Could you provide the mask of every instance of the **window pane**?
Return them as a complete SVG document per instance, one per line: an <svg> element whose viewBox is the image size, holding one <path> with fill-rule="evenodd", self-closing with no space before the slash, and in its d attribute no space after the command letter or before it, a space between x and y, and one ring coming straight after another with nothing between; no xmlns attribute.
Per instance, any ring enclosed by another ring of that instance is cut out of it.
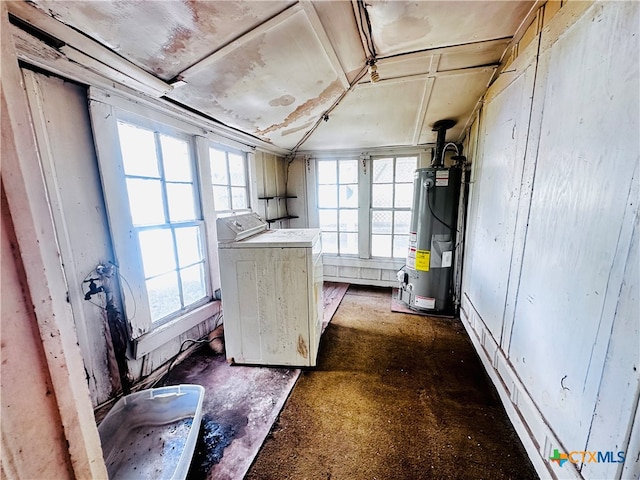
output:
<svg viewBox="0 0 640 480"><path fill-rule="evenodd" d="M392 234L392 212L388 211L374 211L372 214L372 224L371 229L372 233L377 234L383 233L386 234Z"/></svg>
<svg viewBox="0 0 640 480"><path fill-rule="evenodd" d="M345 207L358 208L358 185L339 185L339 203L340 207Z"/></svg>
<svg viewBox="0 0 640 480"><path fill-rule="evenodd" d="M393 257L402 258L407 257L408 241L408 235L394 235L393 242Z"/></svg>
<svg viewBox="0 0 640 480"><path fill-rule="evenodd" d="M319 185L318 190L318 206L321 208L335 208L338 206L337 201L337 185Z"/></svg>
<svg viewBox="0 0 640 480"><path fill-rule="evenodd" d="M236 186L246 186L245 175L245 164L244 157L240 155L234 154L229 154L229 162L230 184Z"/></svg>
<svg viewBox="0 0 640 480"><path fill-rule="evenodd" d="M340 231L353 232L358 232L358 210L342 210L342 208L339 212L340 225Z"/></svg>
<svg viewBox="0 0 640 480"><path fill-rule="evenodd" d="M164 169L164 176L167 181L179 181L192 182L191 160L189 151L189 147L186 141L177 138L164 135L160 135L160 140L162 148L162 157Z"/></svg>
<svg viewBox="0 0 640 480"><path fill-rule="evenodd" d="M340 254L358 254L358 233L340 233L340 247L339 245Z"/></svg>
<svg viewBox="0 0 640 480"><path fill-rule="evenodd" d="M150 130L141 128L124 122L118 122L118 134L121 150L124 169L126 175L133 175L159 178L159 174L155 142L154 132Z"/></svg>
<svg viewBox="0 0 640 480"><path fill-rule="evenodd" d="M230 204L230 200L229 196L228 187L224 186L213 186L214 199L214 203L216 211L223 211L231 209Z"/></svg>
<svg viewBox="0 0 640 480"><path fill-rule="evenodd" d="M412 206L413 194L413 184L395 184L395 208L409 208Z"/></svg>
<svg viewBox="0 0 640 480"><path fill-rule="evenodd" d="M206 286L204 278L204 273L203 264L198 264L193 266L180 270L180 275L182 283L183 297L185 306L187 306L198 301L206 296Z"/></svg>
<svg viewBox="0 0 640 480"><path fill-rule="evenodd" d="M320 209L319 212L319 224L320 228L324 231L337 231L337 210L332 210ZM323 241L324 239L324 233L323 235Z"/></svg>
<svg viewBox="0 0 640 480"><path fill-rule="evenodd" d="M410 229L411 211L396 211L394 214L394 233L399 234L408 234Z"/></svg>
<svg viewBox="0 0 640 480"><path fill-rule="evenodd" d="M182 221L195 220L196 218L194 202L194 197L193 186L190 184L183 184L167 183L166 187L168 199L170 220L173 222Z"/></svg>
<svg viewBox="0 0 640 480"><path fill-rule="evenodd" d="M355 185L358 181L358 160L344 160L338 162L339 170L339 183L344 184L350 183Z"/></svg>
<svg viewBox="0 0 640 480"><path fill-rule="evenodd" d="M337 254L338 252L337 237L337 233L327 233L323 231L322 234L322 248L324 253L328 253Z"/></svg>
<svg viewBox="0 0 640 480"><path fill-rule="evenodd" d="M417 157L407 157L403 158L396 158L396 169L395 182L413 182L414 178L414 174L417 164Z"/></svg>
<svg viewBox="0 0 640 480"><path fill-rule="evenodd" d="M228 184L228 179L227 170L226 153L222 151L214 149L209 149L212 178L212 184Z"/></svg>
<svg viewBox="0 0 640 480"><path fill-rule="evenodd" d="M390 158L386 159L373 159L373 183L389 183L393 182L393 159Z"/></svg>
<svg viewBox="0 0 640 480"><path fill-rule="evenodd" d="M372 235L371 242L371 252L372 256L379 257L391 257L391 235Z"/></svg>
<svg viewBox="0 0 640 480"><path fill-rule="evenodd" d="M126 182L130 208L132 218L133 226L161 224L165 222L164 203L161 188L161 181L150 179L126 178Z"/></svg>
<svg viewBox="0 0 640 480"><path fill-rule="evenodd" d="M244 209L248 209L247 200L246 188L242 187L231 187L232 203L232 210Z"/></svg>
<svg viewBox="0 0 640 480"><path fill-rule="evenodd" d="M146 281L146 284L151 312L152 321L156 321L174 312L179 311L181 307L177 272L170 272L170 273Z"/></svg>
<svg viewBox="0 0 640 480"><path fill-rule="evenodd" d="M373 184L372 187L372 207L384 207L391 208L393 199L393 184Z"/></svg>
<svg viewBox="0 0 640 480"><path fill-rule="evenodd" d="M318 162L318 184L326 184L335 185L337 182L336 161L328 161L324 160Z"/></svg>
<svg viewBox="0 0 640 480"><path fill-rule="evenodd" d="M145 276L147 278L168 272L175 269L176 265L174 256L173 239L170 229L154 229L150 230L139 231L138 235Z"/></svg>
<svg viewBox="0 0 640 480"><path fill-rule="evenodd" d="M184 227L175 229L175 234L177 245L179 263L180 267L188 266L201 261L203 257L201 240L199 227Z"/></svg>

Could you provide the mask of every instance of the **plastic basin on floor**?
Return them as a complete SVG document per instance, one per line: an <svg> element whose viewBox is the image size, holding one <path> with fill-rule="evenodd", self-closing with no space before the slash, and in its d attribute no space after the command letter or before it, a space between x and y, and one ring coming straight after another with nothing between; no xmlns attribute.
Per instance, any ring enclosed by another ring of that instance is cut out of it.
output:
<svg viewBox="0 0 640 480"><path fill-rule="evenodd" d="M194 451L202 416L202 406L204 395L204 388L199 385L177 385L144 390L121 398L109 412L98 428L102 444L103 455L110 479L185 479Z"/></svg>

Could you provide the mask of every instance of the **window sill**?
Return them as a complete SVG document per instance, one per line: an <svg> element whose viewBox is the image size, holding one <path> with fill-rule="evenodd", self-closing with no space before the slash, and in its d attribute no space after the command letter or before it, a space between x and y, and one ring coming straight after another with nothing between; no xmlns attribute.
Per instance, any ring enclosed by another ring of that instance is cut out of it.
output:
<svg viewBox="0 0 640 480"><path fill-rule="evenodd" d="M221 310L221 301L213 301L168 322L148 332L134 340L134 355L135 359L139 359L156 349L206 320L218 314Z"/></svg>

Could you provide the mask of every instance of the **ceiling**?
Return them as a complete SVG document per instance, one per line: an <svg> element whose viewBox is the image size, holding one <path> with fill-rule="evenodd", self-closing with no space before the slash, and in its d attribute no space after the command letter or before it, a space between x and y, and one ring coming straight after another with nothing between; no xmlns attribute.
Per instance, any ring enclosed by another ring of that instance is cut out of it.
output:
<svg viewBox="0 0 640 480"><path fill-rule="evenodd" d="M32 3L62 22L86 34L124 58L174 87L165 97L280 148L303 151L425 145L435 143L434 121L447 118L458 122L447 132L447 141L458 141L513 35L534 6L534 1L318 1L66 1L36 0ZM374 58L380 80L372 84L367 65Z"/></svg>

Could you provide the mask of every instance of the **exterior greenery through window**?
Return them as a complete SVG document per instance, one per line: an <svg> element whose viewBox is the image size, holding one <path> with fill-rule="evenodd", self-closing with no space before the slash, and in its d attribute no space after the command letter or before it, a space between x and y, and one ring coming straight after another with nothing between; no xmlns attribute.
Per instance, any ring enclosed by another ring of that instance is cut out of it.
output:
<svg viewBox="0 0 640 480"><path fill-rule="evenodd" d="M192 145L190 136L169 135L119 120L117 126L132 225L139 245L152 322L162 322L180 313L207 300L208 282L204 240L204 225L195 178L196 172Z"/></svg>
<svg viewBox="0 0 640 480"><path fill-rule="evenodd" d="M220 213L229 212L235 212L249 209L249 195L246 154L233 152L217 147L211 147L209 151L211 166L214 201L216 211Z"/></svg>
<svg viewBox="0 0 640 480"><path fill-rule="evenodd" d="M417 166L417 156L397 157L375 158L372 160L371 215L371 257L405 257L407 253L413 194L413 187L414 173Z"/></svg>

